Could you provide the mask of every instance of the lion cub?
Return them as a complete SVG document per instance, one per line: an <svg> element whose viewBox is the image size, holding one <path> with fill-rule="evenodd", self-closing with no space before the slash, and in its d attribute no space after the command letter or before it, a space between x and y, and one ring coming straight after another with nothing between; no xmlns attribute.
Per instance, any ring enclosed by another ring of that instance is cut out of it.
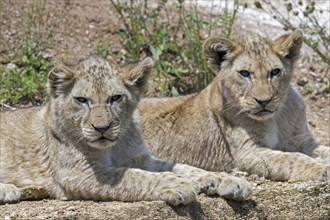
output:
<svg viewBox="0 0 330 220"><path fill-rule="evenodd" d="M44 186L51 198L132 201L149 200L163 200L174 205L187 204L195 200L197 193L204 192L209 195L218 195L235 199L245 199L251 192L251 185L245 180L222 173L212 173L186 165L172 163L156 159L151 156L143 141L139 127L137 114L133 114L147 81L148 76L153 64L151 59L147 58L136 65L131 65L120 69L100 57L92 56L74 66L69 66L56 62L48 77L48 89L50 100L44 107L36 107L14 111L0 112L1 119L0 134L0 203L13 202L20 200L20 188L31 185Z"/></svg>
<svg viewBox="0 0 330 220"><path fill-rule="evenodd" d="M285 35L275 40L268 40L258 36L245 36L233 41L220 37L210 37L204 44L204 52L210 67L218 74L212 83L199 93L181 97L156 99L157 98L144 99L139 106L142 130L146 143L150 145L152 153L157 156L188 164L213 171L228 171L234 168L274 180L330 180L330 147L319 145L312 136L307 126L304 102L290 84L293 66L298 56L304 38L300 31L296 31L291 34Z"/></svg>

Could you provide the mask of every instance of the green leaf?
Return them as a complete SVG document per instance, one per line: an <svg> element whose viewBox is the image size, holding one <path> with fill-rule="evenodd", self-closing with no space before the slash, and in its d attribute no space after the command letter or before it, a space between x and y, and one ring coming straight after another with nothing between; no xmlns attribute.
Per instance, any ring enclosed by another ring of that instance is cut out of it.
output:
<svg viewBox="0 0 330 220"><path fill-rule="evenodd" d="M171 92L172 96L179 96L179 92L177 90L173 85L171 88Z"/></svg>
<svg viewBox="0 0 330 220"><path fill-rule="evenodd" d="M27 56L25 54L21 59L21 61L23 65L27 65L29 62L29 60Z"/></svg>
<svg viewBox="0 0 330 220"><path fill-rule="evenodd" d="M263 9L261 3L259 1L255 1L254 3L256 8L259 9Z"/></svg>
<svg viewBox="0 0 330 220"><path fill-rule="evenodd" d="M149 48L149 50L152 55L152 57L155 62L159 60L159 52L157 52L156 48L152 45L150 45Z"/></svg>
<svg viewBox="0 0 330 220"><path fill-rule="evenodd" d="M288 3L286 8L289 13L292 9L292 4L290 3Z"/></svg>

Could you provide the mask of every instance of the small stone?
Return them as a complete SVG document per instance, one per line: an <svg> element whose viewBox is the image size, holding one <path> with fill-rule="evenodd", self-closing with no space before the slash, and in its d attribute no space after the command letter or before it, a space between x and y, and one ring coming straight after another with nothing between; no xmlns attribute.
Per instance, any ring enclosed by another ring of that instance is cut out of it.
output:
<svg viewBox="0 0 330 220"><path fill-rule="evenodd" d="M306 86L304 85L308 84L309 80L308 82L308 79L305 77L302 78L297 81L297 84L300 86Z"/></svg>
<svg viewBox="0 0 330 220"><path fill-rule="evenodd" d="M71 206L66 209L68 211L75 211L77 209L75 207Z"/></svg>
<svg viewBox="0 0 330 220"><path fill-rule="evenodd" d="M21 196L20 200L40 200L45 199L49 197L49 195L45 188L41 186L26 186L28 187L23 187L21 190Z"/></svg>
<svg viewBox="0 0 330 220"><path fill-rule="evenodd" d="M10 63L6 65L6 72L10 72L11 70L16 68L17 66L14 64L12 63Z"/></svg>

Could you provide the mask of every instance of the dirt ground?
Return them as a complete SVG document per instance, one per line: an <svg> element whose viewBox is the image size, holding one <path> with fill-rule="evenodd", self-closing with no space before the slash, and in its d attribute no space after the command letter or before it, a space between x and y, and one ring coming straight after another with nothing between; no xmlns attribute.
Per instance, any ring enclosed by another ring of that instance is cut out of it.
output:
<svg viewBox="0 0 330 220"><path fill-rule="evenodd" d="M330 184L313 182L303 183L276 183L268 181L258 180L255 183L255 191L249 200L242 202L235 202L218 198L209 198L201 195L196 203L186 207L172 207L162 202L140 202L132 203L110 202L43 200L39 201L24 201L20 203L0 206L0 219L330 219ZM45 51L42 55L46 57L68 57L72 61L76 61L94 52L100 35L112 38L111 51L115 52L121 49L120 42L115 30L121 22L113 13L109 2L104 0L94 1L84 0L64 1L48 1L44 9L45 23L46 27L56 25L55 42L50 42L53 46ZM304 46L301 60L297 64L292 84L302 95L307 105L307 117L310 128L315 137L321 144L330 145L330 122L329 70L315 62L308 61L307 56L314 56L308 48ZM1 11L0 28L1 33L0 54L0 65L5 66L12 61L13 52L17 46L23 14L28 9L20 7L19 0L1 0ZM255 22L246 15L241 14L236 25L234 31L253 29L270 34L270 37L275 37L284 31L262 23L262 21Z"/></svg>

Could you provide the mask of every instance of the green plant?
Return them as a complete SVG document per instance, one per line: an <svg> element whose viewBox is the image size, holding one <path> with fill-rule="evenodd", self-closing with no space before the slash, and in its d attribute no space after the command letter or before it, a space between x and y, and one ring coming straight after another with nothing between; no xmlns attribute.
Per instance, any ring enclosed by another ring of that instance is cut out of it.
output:
<svg viewBox="0 0 330 220"><path fill-rule="evenodd" d="M214 77L207 65L202 52L202 42L216 29L222 29L221 34L230 35L239 0L235 0L235 6L234 11L228 8L221 15L211 13L203 16L196 4L184 0L170 1L166 0L152 1L143 0L139 1L129 0L125 1L117 0L109 0L114 11L118 15L120 22L116 32L120 39L123 50L117 52L117 58L124 63L134 62L146 56L151 56L156 63L155 68L155 74L152 75L152 79L161 95L172 96L198 91L206 86ZM43 55L46 49L53 48L54 34L62 19L52 20L52 26L49 26L50 14L44 12L48 1L44 0L20 1L22 20L19 29L19 45L14 52L15 56L10 60L17 66L9 71L4 68L0 69L1 79L1 89L0 98L1 102L14 103L25 101L31 101L39 104L44 98L44 92L43 88L46 80L46 69L49 64ZM105 35L99 35L96 45L96 53L104 57L109 55L113 39ZM54 13L60 17L65 17L65 12L69 7L69 1L64 1ZM6 37L1 35L0 39L6 49L10 50ZM69 52L68 47L64 49L65 61L69 62ZM65 33L67 30L67 25L64 25Z"/></svg>
<svg viewBox="0 0 330 220"><path fill-rule="evenodd" d="M313 49L316 54L318 54L322 61L330 68L330 54L329 50L330 42L330 34L328 26L329 22L328 18L330 13L329 8L325 9L317 4L326 3L321 1L297 0L289 0L281 4L285 6L286 12L282 10L282 11L276 6L273 1L266 0L262 0L262 4L260 1L256 1L255 6L259 9L264 11L269 14L283 25L285 30L294 30L298 28L304 32L304 41L306 45ZM325 25L321 23L321 17L323 14L323 17L327 17L327 21L325 21Z"/></svg>
<svg viewBox="0 0 330 220"><path fill-rule="evenodd" d="M24 102L22 103L31 102L34 104L41 103L47 99L47 96L45 92L45 86L47 79L47 71L49 64L49 62L42 58L33 55L29 56L23 55L17 63L19 66L15 66L6 72L2 69L0 69L1 82L0 83L0 103L10 103L15 104L19 102Z"/></svg>
<svg viewBox="0 0 330 220"><path fill-rule="evenodd" d="M240 5L240 0L234 0L233 9L230 9L227 7L224 8L223 14L220 15L220 20L223 25L224 25L223 35L228 38L230 38L232 33L232 29L234 24L234 22L236 19L237 12L239 11L241 4Z"/></svg>
<svg viewBox="0 0 330 220"><path fill-rule="evenodd" d="M105 36L100 35L98 38L97 44L96 47L96 53L101 56L103 57L107 57L109 54L109 49L112 42L111 38L109 38L105 40L104 37Z"/></svg>
<svg viewBox="0 0 330 220"><path fill-rule="evenodd" d="M18 47L15 47L14 56L11 63L12 67L5 71L5 67L0 69L0 74L1 78L0 85L0 102L14 104L31 102L34 104L39 104L46 100L47 96L44 88L47 80L47 70L50 63L41 55L44 51L52 46L54 35L54 29L48 27L48 22L49 16L44 13L46 4L46 0L35 0L31 1L24 1L20 2L22 21L19 26ZM8 39L2 38L1 40L4 42Z"/></svg>
<svg viewBox="0 0 330 220"><path fill-rule="evenodd" d="M126 52L125 55L120 55L127 63L135 61L146 55L152 57L157 62L156 69L156 77L162 79L158 81L159 83L159 90L162 95L170 95L175 96L184 93L188 93L201 90L212 80L214 76L211 72L202 53L202 45L206 31L210 34L213 29L217 28L222 21L226 18L226 22L223 26L225 34L230 34L238 7L238 1L235 0L235 7L233 13L228 8L225 14L215 15L211 14L207 17L201 15L196 2L187 7L184 0L172 1L170 3L166 0L154 1L131 1L109 0L123 24L116 30L120 37L122 45Z"/></svg>
<svg viewBox="0 0 330 220"><path fill-rule="evenodd" d="M21 56L25 55L29 56L33 54L36 55L41 52L45 51L46 48L50 47L50 43L51 43L54 36L54 30L49 28L47 24L47 17L44 16L43 12L45 8L46 0L34 0L30 2L22 2L21 9L23 23L22 23L20 29L19 40L20 38L19 47L17 48L16 55ZM23 10L23 8L28 8L28 10Z"/></svg>

